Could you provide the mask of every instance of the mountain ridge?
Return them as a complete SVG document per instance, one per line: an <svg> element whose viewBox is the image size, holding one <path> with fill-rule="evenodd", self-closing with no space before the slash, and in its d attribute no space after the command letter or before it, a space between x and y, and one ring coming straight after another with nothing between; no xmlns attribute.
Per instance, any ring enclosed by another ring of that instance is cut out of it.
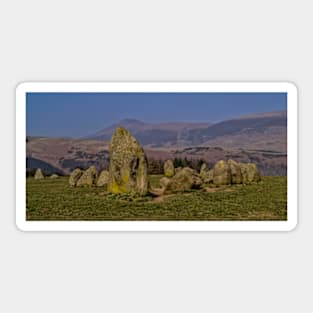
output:
<svg viewBox="0 0 313 313"><path fill-rule="evenodd" d="M275 111L273 112L264 112L240 116L214 123L194 122L166 122L153 124L130 118L124 119L107 127L102 129L95 133L82 138L83 139L89 139L109 141L116 127L122 126L128 129L138 140L144 146L153 148L162 147L183 147L201 145L207 146L212 145L230 148L248 148L258 149L258 141L261 149L266 149L266 143L270 145L272 150L276 150L282 152L286 152L287 142L287 111Z"/></svg>

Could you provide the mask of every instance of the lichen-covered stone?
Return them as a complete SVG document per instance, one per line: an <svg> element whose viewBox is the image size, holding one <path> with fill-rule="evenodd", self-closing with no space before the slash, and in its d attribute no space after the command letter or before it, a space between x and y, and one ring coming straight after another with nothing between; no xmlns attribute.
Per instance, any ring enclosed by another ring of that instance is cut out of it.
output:
<svg viewBox="0 0 313 313"><path fill-rule="evenodd" d="M107 170L103 170L100 174L97 181L96 185L99 187L102 187L107 185L109 180L109 172Z"/></svg>
<svg viewBox="0 0 313 313"><path fill-rule="evenodd" d="M242 180L244 184L249 184L255 182L259 182L261 179L261 175L258 169L257 168L256 164L252 163L248 163L244 164L245 163L240 163L239 165L241 169L242 175Z"/></svg>
<svg viewBox="0 0 313 313"><path fill-rule="evenodd" d="M77 183L81 176L82 176L83 172L81 169L77 168L70 174L69 181L69 185L73 187L76 186Z"/></svg>
<svg viewBox="0 0 313 313"><path fill-rule="evenodd" d="M39 168L38 168L35 173L34 178L37 179L44 179L44 175L41 169Z"/></svg>
<svg viewBox="0 0 313 313"><path fill-rule="evenodd" d="M175 169L175 174L176 174L182 170L184 168L182 167L178 167L176 168Z"/></svg>
<svg viewBox="0 0 313 313"><path fill-rule="evenodd" d="M85 170L77 182L76 186L80 187L81 186L91 186L95 185L97 178L97 171L95 166L91 166L86 170Z"/></svg>
<svg viewBox="0 0 313 313"><path fill-rule="evenodd" d="M205 175L205 176L202 177L203 182L206 183L213 183L213 172L214 172L212 168L211 170L207 171Z"/></svg>
<svg viewBox="0 0 313 313"><path fill-rule="evenodd" d="M229 161L228 159L228 164L230 168L231 174L231 183L234 184L242 184L243 178L242 179L242 174L240 166L236 161L230 159Z"/></svg>
<svg viewBox="0 0 313 313"><path fill-rule="evenodd" d="M129 131L122 127L118 127L113 134L110 144L110 157L109 174L108 191L112 193L129 193L134 192L143 195L147 195L148 189L147 158L142 147L130 133Z"/></svg>
<svg viewBox="0 0 313 313"><path fill-rule="evenodd" d="M164 193L180 192L187 191L193 189L198 189L202 186L202 181L198 173L194 170L190 168L186 167L187 168L184 168L176 174L175 175L168 183L165 188Z"/></svg>
<svg viewBox="0 0 313 313"><path fill-rule="evenodd" d="M206 163L204 163L201 165L200 172L200 177L201 175L201 174L205 174L209 169Z"/></svg>
<svg viewBox="0 0 313 313"><path fill-rule="evenodd" d="M213 182L213 170L209 170L209 167L204 163L203 163L200 170L200 176L204 183L209 183Z"/></svg>
<svg viewBox="0 0 313 313"><path fill-rule="evenodd" d="M49 177L52 179L55 179L59 177L57 174L53 174Z"/></svg>
<svg viewBox="0 0 313 313"><path fill-rule="evenodd" d="M170 181L170 179L166 177L162 177L160 180L160 185L162 188L166 188L166 187Z"/></svg>
<svg viewBox="0 0 313 313"><path fill-rule="evenodd" d="M172 160L167 160L166 162L165 160L164 167L164 173L165 177L173 177L175 174L175 170L174 165Z"/></svg>
<svg viewBox="0 0 313 313"><path fill-rule="evenodd" d="M218 186L222 185L226 185L231 184L231 172L230 167L226 161L222 160L219 160L215 165L213 171L213 183Z"/></svg>

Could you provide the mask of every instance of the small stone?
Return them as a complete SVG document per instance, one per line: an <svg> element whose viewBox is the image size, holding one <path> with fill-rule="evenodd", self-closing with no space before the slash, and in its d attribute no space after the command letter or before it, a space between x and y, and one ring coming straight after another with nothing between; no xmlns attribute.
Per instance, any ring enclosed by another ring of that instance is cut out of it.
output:
<svg viewBox="0 0 313 313"><path fill-rule="evenodd" d="M242 180L244 184L249 184L255 182L259 182L261 179L261 175L258 169L257 168L256 164L252 163L248 163L244 164L245 163L240 163L239 165L241 169L242 175Z"/></svg>
<svg viewBox="0 0 313 313"><path fill-rule="evenodd" d="M99 187L102 187L107 185L109 180L109 172L107 170L103 170L100 174L97 181L96 185Z"/></svg>
<svg viewBox="0 0 313 313"><path fill-rule="evenodd" d="M213 171L213 183L218 186L231 184L231 170L228 164L228 163L223 160L219 160L215 165Z"/></svg>
<svg viewBox="0 0 313 313"><path fill-rule="evenodd" d="M236 161L230 159L229 161L228 159L228 164L230 168L231 174L231 183L234 184L242 184L243 178L242 179L242 174L240 166Z"/></svg>
<svg viewBox="0 0 313 313"><path fill-rule="evenodd" d="M209 183L213 182L213 170L209 170L208 166L204 163L203 163L200 170L200 176L204 183Z"/></svg>
<svg viewBox="0 0 313 313"><path fill-rule="evenodd" d="M59 177L57 174L53 174L49 177L52 179L55 179Z"/></svg>
<svg viewBox="0 0 313 313"><path fill-rule="evenodd" d="M206 175L203 179L204 183L213 183L213 173L214 173L213 169L212 169L208 171Z"/></svg>
<svg viewBox="0 0 313 313"><path fill-rule="evenodd" d="M83 171L81 169L77 168L70 174L69 181L69 185L73 187L77 185L78 180L79 180L83 173Z"/></svg>
<svg viewBox="0 0 313 313"><path fill-rule="evenodd" d="M209 170L209 169L206 163L203 163L201 166L200 171L200 176L201 174L201 173L206 172Z"/></svg>
<svg viewBox="0 0 313 313"><path fill-rule="evenodd" d="M87 170L83 172L83 173L77 182L76 186L91 186L95 185L97 178L97 171L95 166L90 166Z"/></svg>
<svg viewBox="0 0 313 313"><path fill-rule="evenodd" d="M44 175L41 169L39 168L38 168L35 173L34 178L34 179L38 180L36 179L44 179Z"/></svg>
<svg viewBox="0 0 313 313"><path fill-rule="evenodd" d="M190 168L186 167L187 168L184 168L172 177L166 186L165 189L164 193L179 192L188 191L192 189L198 189L202 186L202 181L198 173L194 170Z"/></svg>
<svg viewBox="0 0 313 313"><path fill-rule="evenodd" d="M165 177L173 177L175 174L175 170L174 165L172 160L167 160L164 164L164 173Z"/></svg>
<svg viewBox="0 0 313 313"><path fill-rule="evenodd" d="M165 187L169 184L170 180L170 179L166 177L162 177L160 180L160 186L163 188L167 188Z"/></svg>
<svg viewBox="0 0 313 313"><path fill-rule="evenodd" d="M175 169L175 174L176 174L182 170L184 168L182 167L178 167L176 168Z"/></svg>

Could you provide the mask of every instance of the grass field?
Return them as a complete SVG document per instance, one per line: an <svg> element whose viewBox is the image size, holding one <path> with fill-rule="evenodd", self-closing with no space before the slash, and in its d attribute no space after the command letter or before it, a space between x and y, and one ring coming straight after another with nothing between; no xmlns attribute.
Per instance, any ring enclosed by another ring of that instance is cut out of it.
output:
<svg viewBox="0 0 313 313"><path fill-rule="evenodd" d="M61 177L57 179L36 180L27 177L27 198L26 202L27 220L160 220L246 220L287 220L287 177L264 177L261 183L250 185L236 185L219 188L210 188L203 190L194 190L187 193L156 197L149 196L143 197L137 197L129 195L118 195L108 194L103 187L81 187L73 188L68 185L68 177ZM160 176L150 176L151 187L158 188Z"/></svg>

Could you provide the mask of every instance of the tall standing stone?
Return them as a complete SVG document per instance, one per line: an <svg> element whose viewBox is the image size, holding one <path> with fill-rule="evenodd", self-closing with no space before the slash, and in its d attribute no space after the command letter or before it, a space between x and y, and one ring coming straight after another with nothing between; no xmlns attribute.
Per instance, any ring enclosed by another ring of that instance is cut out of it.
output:
<svg viewBox="0 0 313 313"><path fill-rule="evenodd" d="M44 179L44 176L42 170L39 168L38 168L35 173L34 178L37 179Z"/></svg>
<svg viewBox="0 0 313 313"><path fill-rule="evenodd" d="M167 160L166 162L165 160L164 167L164 173L165 177L173 177L175 174L175 168L172 160Z"/></svg>
<svg viewBox="0 0 313 313"><path fill-rule="evenodd" d="M117 127L113 135L110 144L110 157L109 174L108 191L114 193L125 193L134 192L143 195L147 194L148 190L147 158L142 147L130 133L129 131L122 127Z"/></svg>

